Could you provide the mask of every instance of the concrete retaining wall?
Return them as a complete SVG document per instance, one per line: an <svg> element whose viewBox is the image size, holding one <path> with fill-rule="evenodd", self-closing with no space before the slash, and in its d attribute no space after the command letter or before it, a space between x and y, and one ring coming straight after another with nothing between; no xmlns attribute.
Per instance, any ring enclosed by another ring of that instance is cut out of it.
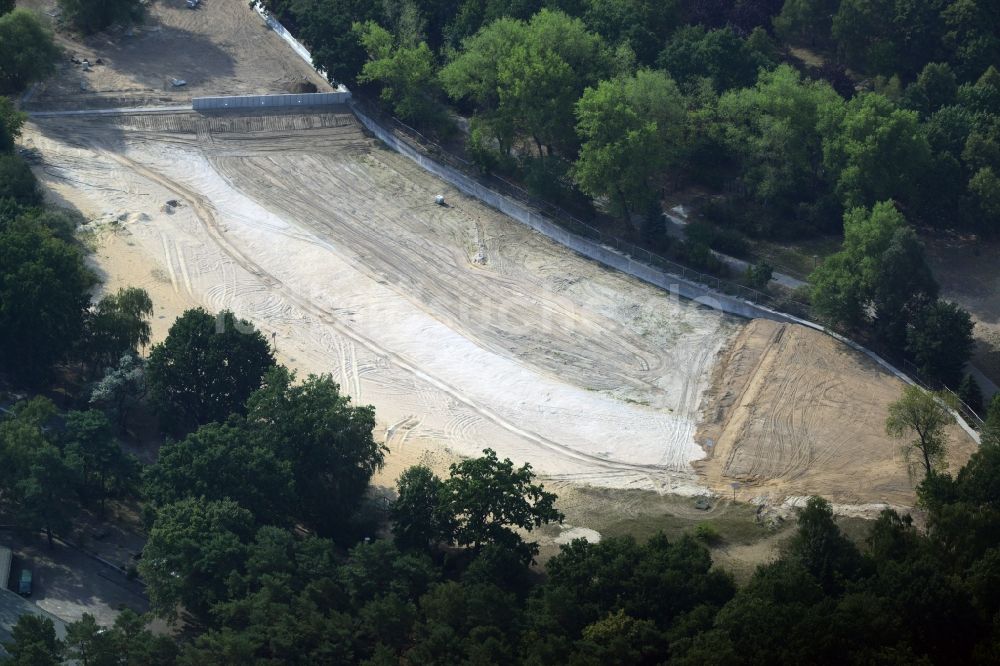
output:
<svg viewBox="0 0 1000 666"><path fill-rule="evenodd" d="M366 128L394 150L414 161L423 168L449 183L464 193L479 200L561 244L586 257L634 276L649 283L702 304L745 318L765 318L783 322L800 323L798 319L742 299L720 293L703 284L661 270L612 248L575 234L560 226L520 202L498 193L453 168L438 163L419 152L364 114L356 105L350 104L352 110Z"/></svg>
<svg viewBox="0 0 1000 666"><path fill-rule="evenodd" d="M464 193L481 201L583 256L626 273L644 281L709 307L744 318L763 318L785 323L799 324L827 334L873 360L881 367L907 384L916 384L911 378L871 350L821 325L744 300L718 292L707 286L651 266L616 250L570 232L519 202L494 191L455 169L438 163L424 155L367 116L356 105L348 103L352 110L365 127L391 148L415 162L424 169L452 185ZM956 412L952 412L960 426L975 442L980 443L979 434Z"/></svg>
<svg viewBox="0 0 1000 666"><path fill-rule="evenodd" d="M351 97L349 90L339 92L291 94L237 96L209 97L200 97L192 99L192 106L195 111L226 109L241 109L329 105L346 103Z"/></svg>

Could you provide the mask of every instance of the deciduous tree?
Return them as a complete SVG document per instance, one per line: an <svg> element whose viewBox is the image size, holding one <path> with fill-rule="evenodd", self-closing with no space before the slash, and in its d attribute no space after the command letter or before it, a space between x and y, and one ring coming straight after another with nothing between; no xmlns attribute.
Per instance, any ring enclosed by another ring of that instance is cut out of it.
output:
<svg viewBox="0 0 1000 666"><path fill-rule="evenodd" d="M91 312L87 323L88 331L87 347L90 355L90 363L100 369L120 360L123 355L129 353L137 353L149 344L151 332L150 319L153 313L153 304L148 294L144 289L133 287L125 287L100 299Z"/></svg>
<svg viewBox="0 0 1000 666"><path fill-rule="evenodd" d="M279 366L268 373L260 390L254 393L247 404L247 426L262 445L272 448L278 457L289 462L294 478L296 501L293 514L325 536L340 536L361 499L373 474L382 467L386 448L374 440L372 432L375 425L374 410L369 406L353 406L349 397L341 394L338 386L329 375L311 375L299 384L294 384L294 374Z"/></svg>
<svg viewBox="0 0 1000 666"><path fill-rule="evenodd" d="M242 571L247 555L247 546L254 534L254 520L251 513L230 500L216 501L190 498L159 508L139 565L139 571L147 585L152 608L159 616L176 619L180 606L202 623L208 623L212 606L229 598L227 580L231 575Z"/></svg>
<svg viewBox="0 0 1000 666"><path fill-rule="evenodd" d="M233 419L226 424L208 423L178 442L168 442L161 447L157 462L145 470L144 477L144 497L158 507L189 498L202 498L215 501L232 500L251 512L260 524L286 524L295 507L295 491L291 462L282 458L274 443L256 436L239 420Z"/></svg>
<svg viewBox="0 0 1000 666"><path fill-rule="evenodd" d="M108 497L120 497L136 490L139 474L139 463L137 459L124 451L114 437L112 426L104 414L96 410L69 412L66 417L66 428L63 434L63 444L67 466L77 477L84 502L98 501L102 514Z"/></svg>
<svg viewBox="0 0 1000 666"><path fill-rule="evenodd" d="M453 541L460 546L470 546L477 552L486 544L495 544L517 552L526 559L530 559L539 552L537 543L525 542L515 529L530 531L544 524L562 521L564 515L555 508L556 496L544 490L543 485L533 483L534 474L527 463L518 468L508 459L500 461L493 449L485 449L481 457L468 459L451 465L449 478L445 480L442 495L442 509L456 519Z"/></svg>
<svg viewBox="0 0 1000 666"><path fill-rule="evenodd" d="M450 540L452 531L451 516L442 515L441 506L443 483L428 467L418 465L406 469L397 480L397 499L393 502L391 513L394 526L393 535L396 542L401 548L425 548L432 543Z"/></svg>
<svg viewBox="0 0 1000 666"><path fill-rule="evenodd" d="M411 44L404 43L373 21L354 24L353 30L369 57L357 78L360 83L378 83L381 87L381 100L392 107L394 113L402 120L441 129L447 120L436 98L438 89L434 56L426 42Z"/></svg>
<svg viewBox="0 0 1000 666"><path fill-rule="evenodd" d="M579 156L574 168L574 176L583 191L594 197L608 197L615 212L629 221L633 213L644 213L657 199L658 183L673 160L685 120L682 95L672 80L665 73L641 69L633 76L603 81L595 88L587 88L577 105L577 130L582 143Z"/></svg>
<svg viewBox="0 0 1000 666"><path fill-rule="evenodd" d="M40 22L37 16L27 9L19 8L0 16L0 93L11 94L20 92L32 83L42 80L54 72L55 64L60 52L53 42L52 34Z"/></svg>
<svg viewBox="0 0 1000 666"><path fill-rule="evenodd" d="M907 333L906 350L925 376L956 389L965 371L965 366L972 354L975 343L972 333L974 325L968 312L952 302L937 301L916 312L911 326Z"/></svg>
<svg viewBox="0 0 1000 666"><path fill-rule="evenodd" d="M6 226L0 225L0 299L0 367L12 372L19 381L37 384L47 379L54 364L66 358L70 349L83 333L84 315L90 298L89 291L95 277L86 267L80 250L53 236L51 232L28 220L16 220Z"/></svg>
<svg viewBox="0 0 1000 666"><path fill-rule="evenodd" d="M900 439L909 436L916 436L904 445L904 454L909 461L915 453L919 456L918 466L922 466L925 478L943 470L946 465L946 457L948 440L945 428L954 421L947 408L942 405L943 398L913 385L904 388L901 398L889 406L889 413L886 423L886 431L890 436Z"/></svg>
<svg viewBox="0 0 1000 666"><path fill-rule="evenodd" d="M166 339L152 348L147 365L147 377L151 398L165 421L179 431L185 431L213 421L223 421L231 414L244 412L246 401L253 392L260 388L265 374L275 363L271 348L264 336L245 320L239 320L229 311L220 312L216 317L200 308L185 311L172 325Z"/></svg>
<svg viewBox="0 0 1000 666"><path fill-rule="evenodd" d="M78 28L84 32L89 33L100 31L116 23L126 23L138 19L142 12L142 3L138 0L58 0L64 16Z"/></svg>

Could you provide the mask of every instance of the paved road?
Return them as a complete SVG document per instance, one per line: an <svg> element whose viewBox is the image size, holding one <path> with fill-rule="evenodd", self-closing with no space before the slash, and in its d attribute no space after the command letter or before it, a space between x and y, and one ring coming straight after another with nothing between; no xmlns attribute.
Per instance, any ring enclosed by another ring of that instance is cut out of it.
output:
<svg viewBox="0 0 1000 666"><path fill-rule="evenodd" d="M36 536L20 536L12 532L0 532L0 543L12 548L15 558L11 581L17 581L23 568L31 569L33 573L33 591L29 601L67 622L79 621L84 613L92 614L100 625L111 625L121 609L127 607L141 613L148 610L148 601L141 585L136 581L129 580L120 570L107 566L84 554L57 542L50 550L42 537Z"/></svg>
<svg viewBox="0 0 1000 666"><path fill-rule="evenodd" d="M684 229L688 222L682 218L668 212L664 214L666 221L668 235L682 240L685 238ZM751 264L743 260L711 250L712 254L739 274L745 273ZM807 285L806 282L782 273L774 272L772 276L772 282L793 290Z"/></svg>

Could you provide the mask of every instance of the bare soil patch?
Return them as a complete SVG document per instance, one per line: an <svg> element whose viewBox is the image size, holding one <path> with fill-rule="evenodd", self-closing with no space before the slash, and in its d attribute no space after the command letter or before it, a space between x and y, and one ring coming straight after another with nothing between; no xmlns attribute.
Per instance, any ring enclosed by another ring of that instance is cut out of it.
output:
<svg viewBox="0 0 1000 666"><path fill-rule="evenodd" d="M185 0L154 0L148 4L145 19L141 24L126 28L116 28L90 36L81 36L59 22L57 4L52 0L22 0L21 4L36 11L57 28L57 40L67 56L59 65L57 74L39 85L30 98L29 109L67 109L185 104L194 96L275 93L288 92L297 84L309 82L322 91L331 91L330 85L309 66L291 53L287 46L248 6L246 0L203 0L195 10L187 9ZM72 57L90 62L89 68L71 61ZM176 87L171 80L184 80L186 85Z"/></svg>
<svg viewBox="0 0 1000 666"><path fill-rule="evenodd" d="M900 450L900 442L885 436L884 426L888 405L900 396L904 383L866 357L828 336L805 327L755 319L735 338L718 367L698 437L709 454L705 460L695 464L711 487L721 493L731 489L730 483L743 484L742 492L755 495L760 502L774 503L786 497L819 494L838 504L859 505L878 503L908 507L914 502L913 485ZM952 445L951 466L957 470L975 449L975 443L957 426L950 428Z"/></svg>
<svg viewBox="0 0 1000 666"><path fill-rule="evenodd" d="M623 503L635 501L630 489L695 496L711 488L729 496L729 478L743 479L778 503L783 496L822 493L846 503L893 499L904 505L913 499L897 445L882 434L884 407L900 387L829 338L805 341L791 332L763 370L753 362L767 345L766 322L747 322L696 306L586 260L463 195L367 138L346 109L318 113L207 115L193 113L38 119L26 129L26 142L43 156L35 171L53 196L104 223L95 262L111 289L127 283L145 286L158 306L153 335L161 339L174 316L190 305L232 309L275 338L279 359L302 372L330 372L356 402L377 406L377 434L394 452L378 483L389 486L404 466L421 461L444 473L449 462L489 446L519 462L528 461L564 494L589 485L615 489ZM200 11L186 10L183 0L158 0L141 29L85 39L59 33L68 50L97 64L87 73L69 62L32 97L36 109L181 103L195 95L280 92L305 79L329 89L241 0L205 0ZM705 454L695 433L702 418L718 443L709 462L694 468ZM577 518L573 528L615 531L614 520L599 525ZM644 513L623 529L644 529L650 518ZM182 89L168 85L173 77L188 80ZM703 399L715 377L714 401ZM436 194L445 194L448 206L434 205ZM857 436L851 445L843 423Z"/></svg>

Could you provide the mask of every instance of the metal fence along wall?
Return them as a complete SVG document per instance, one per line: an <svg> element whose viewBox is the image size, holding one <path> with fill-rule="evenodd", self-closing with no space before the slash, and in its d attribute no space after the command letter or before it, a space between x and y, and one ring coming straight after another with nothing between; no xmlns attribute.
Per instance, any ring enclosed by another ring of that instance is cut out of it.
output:
<svg viewBox="0 0 1000 666"><path fill-rule="evenodd" d="M455 168L441 164L412 147L372 119L353 102L351 108L364 126L379 139L398 152L414 161L423 168L467 194L582 255L688 299L746 318L760 317L788 323L800 323L798 318L741 298L725 294L688 277L665 271L616 248L576 233L548 219L545 215L522 202L495 191Z"/></svg>
<svg viewBox="0 0 1000 666"><path fill-rule="evenodd" d="M495 191L454 167L439 163L408 144L370 117L353 102L351 109L364 126L388 146L417 163L421 167L462 191L585 257L616 269L703 305L745 318L763 318L785 323L798 324L825 333L868 357L885 370L907 384L916 384L913 379L870 349L819 324L739 297L723 293L701 282L639 260L618 249L577 234L550 220L524 203ZM959 426L978 444L980 440L979 434L970 426L962 415L953 411Z"/></svg>
<svg viewBox="0 0 1000 666"><path fill-rule="evenodd" d="M239 96L197 97L192 100L192 106L194 110L240 109L309 106L344 104L351 98L351 94L348 90L340 92Z"/></svg>

